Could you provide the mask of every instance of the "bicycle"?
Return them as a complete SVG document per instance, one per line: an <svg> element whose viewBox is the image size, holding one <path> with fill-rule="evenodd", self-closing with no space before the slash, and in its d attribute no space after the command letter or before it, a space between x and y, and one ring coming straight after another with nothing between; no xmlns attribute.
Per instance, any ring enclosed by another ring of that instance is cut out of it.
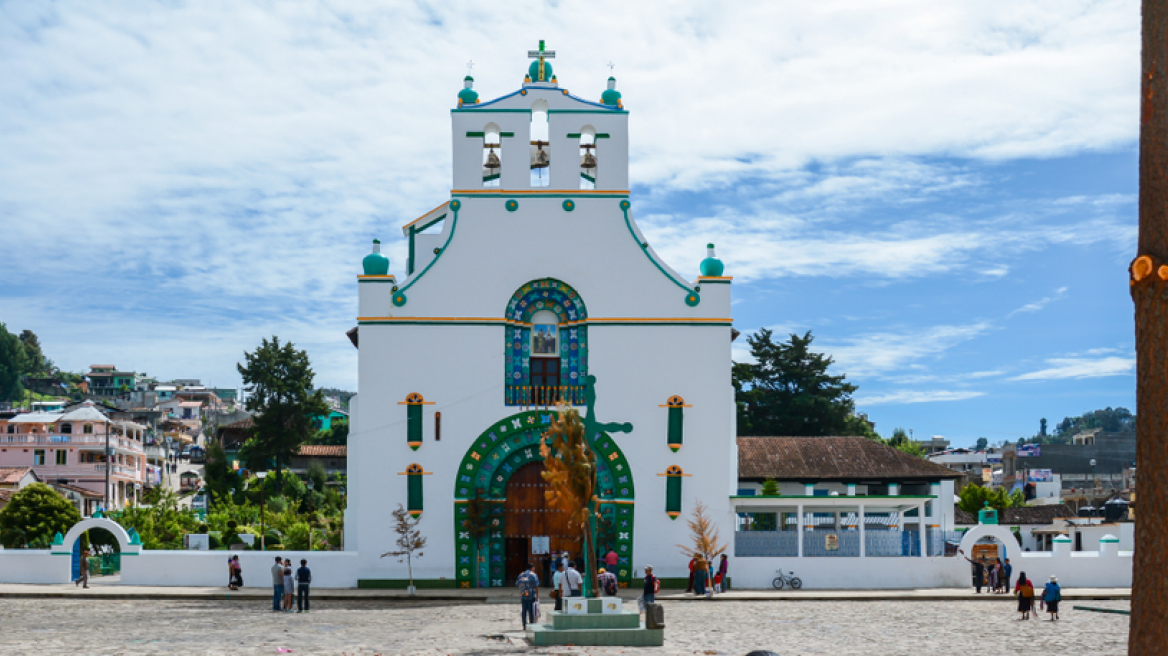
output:
<svg viewBox="0 0 1168 656"><path fill-rule="evenodd" d="M789 585L792 589L797 590L801 589L802 585L801 578L795 577L793 571L785 575L781 569L777 570L778 575L772 581L772 585L774 589L781 590L785 585Z"/></svg>

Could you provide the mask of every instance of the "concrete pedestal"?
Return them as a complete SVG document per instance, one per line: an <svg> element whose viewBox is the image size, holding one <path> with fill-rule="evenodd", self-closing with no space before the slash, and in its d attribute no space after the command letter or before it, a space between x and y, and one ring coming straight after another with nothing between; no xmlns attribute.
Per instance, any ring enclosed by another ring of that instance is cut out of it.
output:
<svg viewBox="0 0 1168 656"><path fill-rule="evenodd" d="M589 613L568 613L560 611L545 611L543 623L529 625L526 634L528 641L535 646L565 645L588 646L663 646L664 629L646 629L638 612L627 610L605 613L601 611L604 598L588 599Z"/></svg>

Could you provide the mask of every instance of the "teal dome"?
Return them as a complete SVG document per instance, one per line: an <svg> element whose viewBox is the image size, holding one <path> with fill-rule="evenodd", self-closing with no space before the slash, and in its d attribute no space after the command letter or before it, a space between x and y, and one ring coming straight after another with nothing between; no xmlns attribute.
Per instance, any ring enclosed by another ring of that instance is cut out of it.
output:
<svg viewBox="0 0 1168 656"><path fill-rule="evenodd" d="M700 272L703 277L722 277L724 270L724 266L721 260L716 257L714 250L714 244L708 244L707 249L707 258L700 263Z"/></svg>
<svg viewBox="0 0 1168 656"><path fill-rule="evenodd" d="M528 72L528 77L534 82L540 81L538 77L539 73L539 63L537 59L530 64ZM545 77L543 81L550 81L554 74L551 62L545 59L544 64Z"/></svg>
<svg viewBox="0 0 1168 656"><path fill-rule="evenodd" d="M601 103L605 105L610 105L620 107L621 105L621 93L615 89L616 81L614 77L610 77L607 82L607 88L602 94L601 99Z"/></svg>
<svg viewBox="0 0 1168 656"><path fill-rule="evenodd" d="M380 241L375 239L373 242L373 248L372 252L364 257L363 262L363 267L364 275L370 275L383 276L388 274L390 262L389 258L380 253Z"/></svg>
<svg viewBox="0 0 1168 656"><path fill-rule="evenodd" d="M459 92L458 96L460 104L477 104L479 96L477 92L473 90L473 86L474 78L468 75L464 79L464 88Z"/></svg>

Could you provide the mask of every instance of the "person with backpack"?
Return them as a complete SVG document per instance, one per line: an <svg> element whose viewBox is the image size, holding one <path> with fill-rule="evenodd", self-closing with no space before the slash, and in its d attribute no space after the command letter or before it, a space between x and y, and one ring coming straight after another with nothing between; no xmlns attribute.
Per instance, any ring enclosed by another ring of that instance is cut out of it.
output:
<svg viewBox="0 0 1168 656"><path fill-rule="evenodd" d="M1025 572L1021 572L1015 589L1015 593L1018 598L1018 611L1021 615L1020 620L1030 619L1033 611L1033 604L1034 590L1033 585L1027 577Z"/></svg>
<svg viewBox="0 0 1168 656"><path fill-rule="evenodd" d="M644 604L655 603L655 594L658 588L658 580L653 574L653 570L652 566L646 565L645 570L644 585L642 598Z"/></svg>
<svg viewBox="0 0 1168 656"><path fill-rule="evenodd" d="M1058 579L1055 575L1051 575L1049 582L1045 584L1043 596L1047 612L1051 614L1051 621L1055 621L1059 619L1058 615L1059 611L1058 607L1061 600L1061 589L1058 583Z"/></svg>
<svg viewBox="0 0 1168 656"><path fill-rule="evenodd" d="M520 591L522 624L525 631L528 622L535 623L538 618L537 608L539 581L538 575L534 571L533 563L528 563L527 568L517 579L517 586Z"/></svg>
<svg viewBox="0 0 1168 656"><path fill-rule="evenodd" d="M619 587L616 575L604 568L599 568L597 577L602 596L617 596L619 592Z"/></svg>

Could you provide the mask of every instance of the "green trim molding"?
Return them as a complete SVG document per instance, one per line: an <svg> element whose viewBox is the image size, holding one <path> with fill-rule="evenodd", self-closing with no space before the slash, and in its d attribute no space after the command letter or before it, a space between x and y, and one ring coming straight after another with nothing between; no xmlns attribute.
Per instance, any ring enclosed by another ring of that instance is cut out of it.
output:
<svg viewBox="0 0 1168 656"><path fill-rule="evenodd" d="M631 207L631 203L626 199L621 201L619 205L624 217L627 228L634 241L639 247L645 255L662 274L679 287L687 292L685 299L685 304L691 307L697 306L700 302L700 297L698 293L690 288L687 283L682 282L678 280L665 269L662 264L657 261L649 251L647 242L641 242L638 238L635 231L632 226L629 211Z"/></svg>
<svg viewBox="0 0 1168 656"><path fill-rule="evenodd" d="M594 135L594 139L610 138L610 134L606 133L598 133ZM582 137L582 133L570 133L566 134L567 138L578 139Z"/></svg>

